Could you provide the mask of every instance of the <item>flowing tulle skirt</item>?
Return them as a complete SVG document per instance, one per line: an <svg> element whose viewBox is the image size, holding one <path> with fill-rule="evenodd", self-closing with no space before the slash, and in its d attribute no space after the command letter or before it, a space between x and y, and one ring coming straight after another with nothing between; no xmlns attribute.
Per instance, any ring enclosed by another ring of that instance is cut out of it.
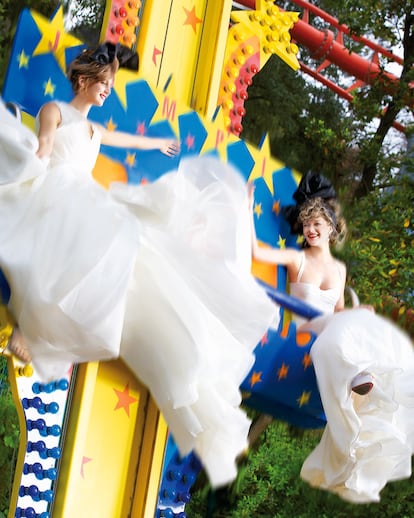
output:
<svg viewBox="0 0 414 518"><path fill-rule="evenodd" d="M315 320L311 327L320 334L312 347L311 354L315 369L322 401L327 419L327 425L319 444L306 460L302 468L301 476L312 485L335 492L343 498L352 502L366 503L380 501L379 493L387 482L410 477L412 457L414 450L414 353L410 339L392 323L368 310L362 309L348 310ZM360 371L368 371L374 378L374 387L368 395L360 396L351 391L351 381Z"/></svg>
<svg viewBox="0 0 414 518"><path fill-rule="evenodd" d="M137 186L118 184L106 192L88 176L76 174L64 164L49 169L34 156L36 141L29 132L6 115L0 126L0 148L3 170L0 174L0 264L11 287L10 307L30 347L36 371L44 381L58 378L73 363L122 357L136 374L149 388L164 415L182 454L194 450L198 453L214 485L226 484L236 476L235 458L246 448L249 421L241 409L239 387L254 362L253 350L273 320L277 309L250 274L250 239L248 206L245 182L236 171L213 158L196 158L182 161L178 170L167 174L152 184Z"/></svg>

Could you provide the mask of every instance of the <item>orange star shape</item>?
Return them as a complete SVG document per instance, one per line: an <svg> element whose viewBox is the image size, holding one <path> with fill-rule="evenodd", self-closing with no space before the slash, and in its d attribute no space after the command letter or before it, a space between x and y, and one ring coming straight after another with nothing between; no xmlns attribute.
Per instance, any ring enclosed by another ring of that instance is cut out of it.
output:
<svg viewBox="0 0 414 518"><path fill-rule="evenodd" d="M130 153L128 151L126 157L125 162L131 167L133 167L135 164L136 157L136 153Z"/></svg>
<svg viewBox="0 0 414 518"><path fill-rule="evenodd" d="M191 25L193 29L194 33L196 33L197 25L197 24L202 22L202 20L196 16L195 10L195 6L193 6L191 10L192 11L187 10L184 6L183 8L186 14L186 19L184 23L184 25Z"/></svg>
<svg viewBox="0 0 414 518"><path fill-rule="evenodd" d="M289 368L289 366L288 366L283 363L281 367L278 370L278 381L280 381L282 379L286 379L288 374Z"/></svg>
<svg viewBox="0 0 414 518"><path fill-rule="evenodd" d="M252 377L251 375L250 382L252 388L255 384L262 382L261 376L262 374L262 372L253 372Z"/></svg>
<svg viewBox="0 0 414 518"><path fill-rule="evenodd" d="M272 210L277 216L280 214L281 207L280 206L280 200L278 200L273 203Z"/></svg>
<svg viewBox="0 0 414 518"><path fill-rule="evenodd" d="M127 384L124 389L123 391L118 390L114 388L115 389L113 389L118 399L118 401L114 409L114 411L115 411L122 408L124 409L128 417L130 416L129 409L130 405L138 401L138 399L130 395L129 390L129 384Z"/></svg>
<svg viewBox="0 0 414 518"><path fill-rule="evenodd" d="M302 364L303 364L305 371L312 363L312 361L309 353L305 353L303 358L302 360Z"/></svg>

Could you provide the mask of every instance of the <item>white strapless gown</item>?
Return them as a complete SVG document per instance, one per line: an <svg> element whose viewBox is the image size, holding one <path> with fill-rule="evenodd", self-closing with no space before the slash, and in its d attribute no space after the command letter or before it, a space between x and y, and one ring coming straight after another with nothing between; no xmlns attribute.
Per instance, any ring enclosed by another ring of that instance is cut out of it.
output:
<svg viewBox="0 0 414 518"><path fill-rule="evenodd" d="M293 283L291 292L326 314L305 324L306 329L318 334L311 350L311 356L314 366L319 390L327 422L321 441L305 461L301 471L302 478L314 486L335 492L344 499L356 503L376 502L380 500L380 492L388 481L410 478L414 445L414 350L408 336L388 320L366 309L358 308L332 313L339 295L332 290L323 290L305 283ZM359 396L351 391L351 380L362 371L367 371L374 376L374 388L367 396Z"/></svg>
<svg viewBox="0 0 414 518"><path fill-rule="evenodd" d="M235 457L246 448L249 421L241 409L239 387L254 362L253 350L274 318L276 308L250 274L249 214L245 183L236 171L214 159L200 158L183 161L178 170L165 175L152 184L136 186L120 184L107 191L94 182L91 172L99 151L100 135L96 129L91 137L89 123L69 105L60 102L63 123L57 130L53 156L48 166L36 158L37 138L13 118L0 102L0 264L11 287L10 306L30 347L36 371L45 381L58 378L74 363L114 358L120 355L150 390L164 415L182 454L196 450L214 486L225 484L236 476Z"/></svg>

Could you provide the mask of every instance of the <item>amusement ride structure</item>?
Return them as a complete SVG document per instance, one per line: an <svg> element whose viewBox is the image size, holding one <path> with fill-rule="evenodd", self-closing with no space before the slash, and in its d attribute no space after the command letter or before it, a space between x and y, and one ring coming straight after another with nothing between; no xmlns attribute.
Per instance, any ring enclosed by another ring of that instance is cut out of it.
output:
<svg viewBox="0 0 414 518"><path fill-rule="evenodd" d="M401 64L399 57L359 36L358 41L367 45L374 53L371 61L348 50L343 43L343 34L355 38L336 19L304 0L291 0L303 13L282 11L272 0L246 0L235 3L227 0L107 0L100 39L118 42L138 50L140 71L119 71L112 96L101 111L92 114L100 123L126 130L159 135L172 130L181 142L183 156L212 153L235 165L249 182L255 182L257 199L254 209L259 239L273 246L296 246L296 240L282 216L281 208L291 203L299 175L270 155L267 138L258 149L240 139L245 101L254 76L274 53L295 71L300 69L349 100L354 87L370 83L382 73L376 57L379 52ZM9 373L22 431L9 518L87 518L91 517L184 518L192 486L202 466L194 455L181 459L164 420L148 392L120 360L74 366L65 378L43 385L30 366L22 367L16 359L9 357ZM256 350L256 362L242 386L246 405L303 427L323 427L325 421L309 353L314 337L308 333L298 333L289 318L289 310L313 317L312 310L286 295L286 274L282 268L253 264L253 274L265 285L271 297L283 306L280 327L270 330ZM84 42L65 32L63 8L59 8L49 20L28 9L21 13L2 96L5 101L18 107L24 122L33 128L33 117L44 102L56 98L64 100L72 95L65 74L66 63L82 49ZM103 149L93 174L104 187L114 180L135 183L154 180L166 171L166 166L157 162L156 154ZM344 90L321 74L328 65L336 65L356 79L352 87ZM300 46L308 48L320 65L315 71L298 61L297 54ZM311 15L323 18L336 32L317 29L310 24ZM0 309L0 328L3 333L12 325L4 305ZM8 288L3 278L1 283L3 302L7 304ZM390 86L399 79L386 73Z"/></svg>

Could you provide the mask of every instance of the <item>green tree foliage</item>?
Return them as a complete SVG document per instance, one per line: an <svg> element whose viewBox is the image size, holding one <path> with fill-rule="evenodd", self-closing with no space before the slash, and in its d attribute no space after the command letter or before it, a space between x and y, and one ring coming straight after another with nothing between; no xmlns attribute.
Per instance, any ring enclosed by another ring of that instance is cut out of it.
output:
<svg viewBox="0 0 414 518"><path fill-rule="evenodd" d="M357 197L373 190L381 173L378 167L384 142L391 129L394 122L402 115L406 115L412 109L413 97L412 81L414 80L414 0L409 0L402 2L391 0L348 0L344 2L337 0L322 0L318 3L350 28L352 33L358 35L365 35L377 41L388 50L392 51L396 48L402 49L402 53L404 61L400 71L396 73L397 81L390 81L385 73L389 61L387 57L379 55L379 64L383 73L378 78L372 86L363 88L357 93L352 107L353 113L362 124L368 124L374 116L380 114L374 130L367 131L359 124L360 136L358 143L364 156L361 178L356 193ZM355 47L358 51L358 45L350 42L350 48Z"/></svg>
<svg viewBox="0 0 414 518"><path fill-rule="evenodd" d="M96 45L100 39L100 29L102 25L106 3L106 0L62 0L62 4L66 15L67 29L85 43L90 46Z"/></svg>
<svg viewBox="0 0 414 518"><path fill-rule="evenodd" d="M187 515L192 518L347 518L364 518L376 516L409 518L414 512L414 496L412 490L413 479L389 484L381 493L381 502L373 504L351 504L330 493L310 487L300 479L301 464L320 439L321 431L292 431L286 424L274 421L262 435L257 449L249 454L248 458L243 461L238 478L232 487L211 494L206 486L198 488L186 510Z"/></svg>
<svg viewBox="0 0 414 518"><path fill-rule="evenodd" d="M414 337L413 309L414 305L414 181L408 176L403 176L393 188L381 192L375 191L357 201L347 209L350 229L347 244L342 252L342 258L347 263L350 276L349 283L364 302L372 303L380 313L388 313L400 323Z"/></svg>
<svg viewBox="0 0 414 518"><path fill-rule="evenodd" d="M17 414L11 394L7 376L6 358L0 356L0 518L6 516L12 489L14 471L19 439L19 427Z"/></svg>

